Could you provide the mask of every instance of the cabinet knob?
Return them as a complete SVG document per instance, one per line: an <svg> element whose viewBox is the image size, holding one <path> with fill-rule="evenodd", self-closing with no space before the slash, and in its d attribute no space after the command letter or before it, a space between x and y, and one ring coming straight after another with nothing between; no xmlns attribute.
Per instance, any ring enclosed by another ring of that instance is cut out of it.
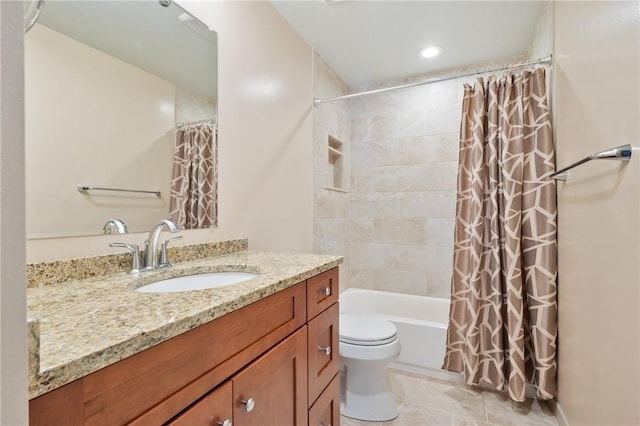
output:
<svg viewBox="0 0 640 426"><path fill-rule="evenodd" d="M255 402L254 398L249 398L246 400L242 400L241 403L245 405L245 408L246 412L250 412L254 409L255 403Z"/></svg>
<svg viewBox="0 0 640 426"><path fill-rule="evenodd" d="M324 424L325 423L320 423L319 426L325 426ZM333 426L331 424L331 423L328 423L326 426Z"/></svg>
<svg viewBox="0 0 640 426"><path fill-rule="evenodd" d="M232 422L231 419L227 418L222 421L218 421L217 424L217 425L222 426L232 426Z"/></svg>
<svg viewBox="0 0 640 426"><path fill-rule="evenodd" d="M331 294L331 290L330 286L328 286L324 288L324 293L326 296L330 296Z"/></svg>
<svg viewBox="0 0 640 426"><path fill-rule="evenodd" d="M325 348L319 346L318 349L319 351L323 352L328 356L330 356L332 351L330 346L328 346Z"/></svg>

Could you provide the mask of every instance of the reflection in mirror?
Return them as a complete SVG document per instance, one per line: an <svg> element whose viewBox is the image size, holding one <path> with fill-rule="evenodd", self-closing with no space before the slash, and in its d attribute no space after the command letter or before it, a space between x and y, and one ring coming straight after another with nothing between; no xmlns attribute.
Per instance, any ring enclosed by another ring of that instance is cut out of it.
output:
<svg viewBox="0 0 640 426"><path fill-rule="evenodd" d="M217 34L173 2L165 7L154 1L95 1L48 1L36 24L25 36L25 68L27 233L29 238L39 238L101 234L110 219L119 218L131 232L146 231L161 218L174 217L186 229L217 226L216 152L217 80ZM78 191L78 185L106 188L157 191L161 193L109 191ZM197 163L191 159L194 153L205 154L206 162Z"/></svg>

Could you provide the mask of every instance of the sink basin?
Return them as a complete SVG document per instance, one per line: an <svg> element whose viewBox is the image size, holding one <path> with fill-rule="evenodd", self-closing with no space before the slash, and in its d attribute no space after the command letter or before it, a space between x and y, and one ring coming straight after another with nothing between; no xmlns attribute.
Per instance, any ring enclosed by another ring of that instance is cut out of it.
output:
<svg viewBox="0 0 640 426"><path fill-rule="evenodd" d="M145 293L168 293L188 291L216 288L239 283L254 278L257 274L245 272L214 272L212 273L207 273L184 276L167 279L148 284L135 289L135 291Z"/></svg>

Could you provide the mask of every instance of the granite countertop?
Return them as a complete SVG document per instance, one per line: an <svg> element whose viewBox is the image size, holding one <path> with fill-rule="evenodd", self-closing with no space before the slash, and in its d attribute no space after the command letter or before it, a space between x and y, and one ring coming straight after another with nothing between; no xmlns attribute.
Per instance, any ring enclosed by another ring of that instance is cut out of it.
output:
<svg viewBox="0 0 640 426"><path fill-rule="evenodd" d="M124 273L67 282L62 284L27 289L28 314L39 327L39 353L29 355L39 357L39 371L29 377L29 399L36 397L210 321L334 267L343 262L340 256L301 254L265 253L242 251L204 259L185 262L163 270L133 275ZM257 277L241 283L213 289L173 293L137 293L132 288L161 279L184 275L223 270L258 272Z"/></svg>

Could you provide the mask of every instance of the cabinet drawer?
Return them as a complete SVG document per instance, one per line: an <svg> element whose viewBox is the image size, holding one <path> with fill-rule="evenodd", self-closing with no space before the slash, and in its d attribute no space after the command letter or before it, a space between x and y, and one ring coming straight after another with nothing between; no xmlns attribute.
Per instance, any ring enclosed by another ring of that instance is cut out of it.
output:
<svg viewBox="0 0 640 426"><path fill-rule="evenodd" d="M309 418L308 422L309 426L340 426L340 400L339 375L336 375L309 410Z"/></svg>
<svg viewBox="0 0 640 426"><path fill-rule="evenodd" d="M232 383L229 381L220 386L196 403L182 414L172 421L167 424L167 426L209 426L221 424L228 418L230 422L232 418Z"/></svg>
<svg viewBox="0 0 640 426"><path fill-rule="evenodd" d="M338 328L339 316L338 302L330 307L308 323L308 367L309 405L313 404L316 399L336 374L339 368L339 332Z"/></svg>
<svg viewBox="0 0 640 426"><path fill-rule="evenodd" d="M307 319L309 320L317 315L338 300L339 288L339 272L337 267L313 277L307 280Z"/></svg>

